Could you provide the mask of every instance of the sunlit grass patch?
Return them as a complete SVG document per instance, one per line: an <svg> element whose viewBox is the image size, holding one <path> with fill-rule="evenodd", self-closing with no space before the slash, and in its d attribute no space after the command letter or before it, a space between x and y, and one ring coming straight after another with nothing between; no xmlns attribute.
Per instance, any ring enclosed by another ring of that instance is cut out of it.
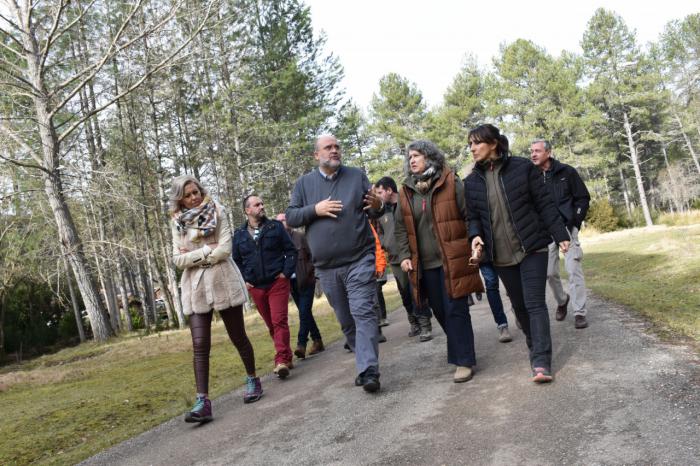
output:
<svg viewBox="0 0 700 466"><path fill-rule="evenodd" d="M193 403L194 389L190 332L186 329L161 332L144 336L135 334L115 338L104 344L87 343L30 361L24 364L3 368L0 372L0 411L4 414L0 419L0 464L73 464L185 412ZM214 398L243 385L245 372L237 352L229 340L222 322L218 319L213 325L210 376L210 396ZM267 329L255 311L245 315L247 332L254 348L259 375L270 373L273 367L274 348ZM332 343L342 335L332 310L323 297L315 300L314 313L325 343ZM296 344L299 320L297 308L290 302L289 316L292 347ZM394 282L384 287L388 310L401 305Z"/></svg>

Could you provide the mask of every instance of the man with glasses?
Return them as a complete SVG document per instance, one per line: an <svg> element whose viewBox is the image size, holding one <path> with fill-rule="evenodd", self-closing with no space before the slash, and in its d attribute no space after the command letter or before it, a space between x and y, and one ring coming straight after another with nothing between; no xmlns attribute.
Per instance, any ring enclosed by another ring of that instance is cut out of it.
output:
<svg viewBox="0 0 700 466"><path fill-rule="evenodd" d="M315 141L314 156L319 168L302 176L296 181L286 215L287 224L291 227L306 226L306 234L316 270L322 287L335 313L350 349L355 352L357 375L354 383L368 392L379 391L378 337L378 320L374 308L376 297L375 260L375 243L367 217L377 218L383 214L383 203L373 192L372 186L364 172L357 168L343 166L341 160L341 150L336 137L324 134Z"/></svg>
<svg viewBox="0 0 700 466"><path fill-rule="evenodd" d="M243 205L247 220L234 233L232 251L233 258L241 271L249 292L260 314L268 328L275 347L275 364L274 373L281 379L286 378L293 366L288 319L288 301L290 290L290 279L296 268L296 248L281 222L266 218L264 204L260 197L252 194L244 198Z"/></svg>
<svg viewBox="0 0 700 466"><path fill-rule="evenodd" d="M565 319L570 300L574 313L574 324L576 329L582 329L588 326L586 315L586 291L582 265L583 254L578 237L578 233L589 208L590 196L586 187L576 169L553 158L551 145L549 141L542 139L537 139L531 143L530 153L532 162L542 171L542 179L550 194L571 236L571 242L568 250L565 254L565 264L569 277L569 294L565 293L561 281L559 270L559 251L556 243L552 242L549 247L548 282L553 292L558 305L555 317L558 322Z"/></svg>

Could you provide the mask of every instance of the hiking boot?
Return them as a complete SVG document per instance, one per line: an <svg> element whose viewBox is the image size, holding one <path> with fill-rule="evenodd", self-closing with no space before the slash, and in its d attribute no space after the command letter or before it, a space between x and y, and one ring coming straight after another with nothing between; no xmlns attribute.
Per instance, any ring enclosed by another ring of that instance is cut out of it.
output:
<svg viewBox="0 0 700 466"><path fill-rule="evenodd" d="M389 325L389 323L387 319L385 318L383 318L379 320L379 327L384 327Z"/></svg>
<svg viewBox="0 0 700 466"><path fill-rule="evenodd" d="M260 378L258 377L246 376L246 388L244 394L243 400L245 404L251 403L257 401L261 398L263 394L263 390L261 384Z"/></svg>
<svg viewBox="0 0 700 466"><path fill-rule="evenodd" d="M475 293L475 294L477 301L482 301L483 296L482 293L479 292Z"/></svg>
<svg viewBox="0 0 700 466"><path fill-rule="evenodd" d="M325 351L325 349L322 339L317 339L319 340L313 340L312 343L311 347L308 353L309 356L314 355L320 352Z"/></svg>
<svg viewBox="0 0 700 466"><path fill-rule="evenodd" d="M539 384L552 382L553 378L551 374L550 370L541 367L533 368L533 374L532 381Z"/></svg>
<svg viewBox="0 0 700 466"><path fill-rule="evenodd" d="M379 333L378 339L378 343L383 343L387 341L386 335L385 337L382 333Z"/></svg>
<svg viewBox="0 0 700 466"><path fill-rule="evenodd" d="M410 314L407 314L408 321L410 325L410 329L408 335L410 337L411 337L419 335L420 331L420 326L418 322L418 320L415 315L408 313Z"/></svg>
<svg viewBox="0 0 700 466"><path fill-rule="evenodd" d="M280 379L285 379L289 374L289 369L288 365L283 363L278 363L280 364L277 364L273 371Z"/></svg>
<svg viewBox="0 0 700 466"><path fill-rule="evenodd" d="M454 383L461 383L466 382L472 379L473 375L473 371L471 367L461 366L457 366L453 379Z"/></svg>
<svg viewBox="0 0 700 466"><path fill-rule="evenodd" d="M506 326L499 328L499 342L504 343L510 342L512 341L512 337L509 332L508 327L509 326Z"/></svg>
<svg viewBox="0 0 700 466"><path fill-rule="evenodd" d="M567 314L567 309L570 298L571 297L567 294L566 302L562 305L558 306L555 315L555 320L560 321L564 320Z"/></svg>
<svg viewBox="0 0 700 466"><path fill-rule="evenodd" d="M582 329L587 327L588 325L586 318L586 316L582 315L575 315L575 328L578 329Z"/></svg>
<svg viewBox="0 0 700 466"><path fill-rule="evenodd" d="M362 384L363 388L366 392L371 393L377 392L380 389L379 374L375 367L369 367L362 375Z"/></svg>
<svg viewBox="0 0 700 466"><path fill-rule="evenodd" d="M422 342L430 341L433 338L432 333L432 325L430 319L430 317L426 316L418 316L417 319L420 326L420 331L419 340Z"/></svg>
<svg viewBox="0 0 700 466"><path fill-rule="evenodd" d="M468 296L467 294L467 302L468 306L473 306L475 304L473 299L470 293Z"/></svg>
<svg viewBox="0 0 700 466"><path fill-rule="evenodd" d="M306 355L306 347L301 345L298 345L296 349L294 350L294 354L297 358L301 359L305 359Z"/></svg>
<svg viewBox="0 0 700 466"><path fill-rule="evenodd" d="M198 422L203 423L213 420L213 416L212 412L211 401L205 396L198 396L192 409L186 414L185 418L185 422L192 423Z"/></svg>

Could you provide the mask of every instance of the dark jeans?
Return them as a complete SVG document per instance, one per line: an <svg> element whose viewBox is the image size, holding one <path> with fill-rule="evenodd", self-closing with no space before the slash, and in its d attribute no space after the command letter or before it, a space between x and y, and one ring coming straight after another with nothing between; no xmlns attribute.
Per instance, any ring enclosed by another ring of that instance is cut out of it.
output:
<svg viewBox="0 0 700 466"><path fill-rule="evenodd" d="M433 313L447 336L447 347L448 363L463 366L471 367L476 365L473 330L466 296L455 299L450 298L445 287L445 279L442 266L434 269L423 270L420 282L421 292L426 296Z"/></svg>
<svg viewBox="0 0 700 466"><path fill-rule="evenodd" d="M526 336L526 342L530 351L530 361L532 367L542 367L551 371L552 347L549 318L545 300L545 291L547 276L548 252L543 252L528 254L521 263L515 266L503 267L496 267L497 272L505 286L519 322Z"/></svg>
<svg viewBox="0 0 700 466"><path fill-rule="evenodd" d="M391 267L404 308L409 316L414 316L414 311L413 298L407 273L402 271L399 265L393 265L392 263Z"/></svg>
<svg viewBox="0 0 700 466"><path fill-rule="evenodd" d="M492 262L484 262L479 265L481 273L484 279L487 297L493 316L495 322L499 328L506 327L508 326L507 318L505 314L503 304L499 290L499 279Z"/></svg>
<svg viewBox="0 0 700 466"><path fill-rule="evenodd" d="M380 311L380 315L378 316L382 319L386 319L387 315L386 306L382 288L386 282L386 280L381 281L377 279L377 303L379 307Z"/></svg>
<svg viewBox="0 0 700 466"><path fill-rule="evenodd" d="M298 346L306 346L310 334L312 340L316 341L322 339L321 335L312 313L312 308L314 299L315 283L300 290L297 287L297 281L295 277L291 281L291 291L292 297L299 311L299 329L297 343Z"/></svg>

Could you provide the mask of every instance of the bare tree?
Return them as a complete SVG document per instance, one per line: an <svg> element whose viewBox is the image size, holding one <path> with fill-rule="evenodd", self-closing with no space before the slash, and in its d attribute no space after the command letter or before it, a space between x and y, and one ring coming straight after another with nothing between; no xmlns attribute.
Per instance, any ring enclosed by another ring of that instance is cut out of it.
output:
<svg viewBox="0 0 700 466"><path fill-rule="evenodd" d="M13 101L13 108L0 119L0 134L4 137L2 143L12 146L12 153L0 157L14 164L37 171L41 174L44 190L56 224L60 241L76 279L96 340L102 341L114 334L86 259L82 242L66 199L63 179L66 159L75 141L75 133L82 129L87 121L139 87L151 76L169 65L200 32L210 18L214 0L210 0L195 8L190 2L178 0L169 3L166 8L145 8L146 0L122 1L92 0L85 6L64 0L45 6L30 0L2 0L0 12L0 92L4 93ZM94 108L79 112L76 103L80 93L103 74L107 65L125 54L146 37L152 37L168 33L173 46L146 70L137 75L129 86L116 93L105 89ZM97 44L85 63L72 60L66 43L68 36L75 35L82 19L115 8L115 3L120 12L114 34L105 44ZM172 36L172 29L179 19L178 14L186 11L187 18L198 18L186 37Z"/></svg>

